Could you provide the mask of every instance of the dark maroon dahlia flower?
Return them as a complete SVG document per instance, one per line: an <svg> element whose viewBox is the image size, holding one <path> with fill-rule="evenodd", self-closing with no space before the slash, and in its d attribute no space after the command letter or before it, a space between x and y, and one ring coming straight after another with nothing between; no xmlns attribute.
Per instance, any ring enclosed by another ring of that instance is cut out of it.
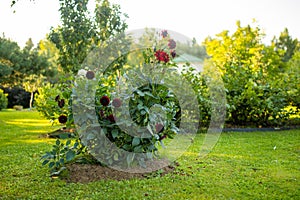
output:
<svg viewBox="0 0 300 200"><path fill-rule="evenodd" d="M170 49L175 49L176 47L176 42L172 39L170 39L168 45Z"/></svg>
<svg viewBox="0 0 300 200"><path fill-rule="evenodd" d="M100 100L100 103L104 106L108 106L110 102L110 100L108 96L102 96Z"/></svg>
<svg viewBox="0 0 300 200"><path fill-rule="evenodd" d="M67 116L65 115L60 115L58 119L58 120L61 124L65 124L67 121Z"/></svg>
<svg viewBox="0 0 300 200"><path fill-rule="evenodd" d="M164 126L161 124L159 123L155 125L156 132L159 133L163 131L164 130Z"/></svg>
<svg viewBox="0 0 300 200"><path fill-rule="evenodd" d="M119 98L115 98L114 100L113 98L112 105L116 108L117 108L121 107L122 103L122 102Z"/></svg>
<svg viewBox="0 0 300 200"><path fill-rule="evenodd" d="M95 73L92 71L87 71L86 75L87 79L93 79L95 77Z"/></svg>

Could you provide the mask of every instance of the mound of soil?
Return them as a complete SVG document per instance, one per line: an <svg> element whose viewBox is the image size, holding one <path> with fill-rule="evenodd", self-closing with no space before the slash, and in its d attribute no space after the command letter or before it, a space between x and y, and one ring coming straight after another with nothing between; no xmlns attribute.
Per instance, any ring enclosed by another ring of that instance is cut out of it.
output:
<svg viewBox="0 0 300 200"><path fill-rule="evenodd" d="M67 166L68 172L68 176L62 179L64 179L68 182L73 182L85 183L92 182L100 180L118 180L139 179L148 178L154 176L163 176L171 172L175 169L175 166L171 165L164 167L159 170L148 173L134 173L123 171L117 170L99 165L95 164L85 164L73 163ZM178 163L174 164L178 166Z"/></svg>

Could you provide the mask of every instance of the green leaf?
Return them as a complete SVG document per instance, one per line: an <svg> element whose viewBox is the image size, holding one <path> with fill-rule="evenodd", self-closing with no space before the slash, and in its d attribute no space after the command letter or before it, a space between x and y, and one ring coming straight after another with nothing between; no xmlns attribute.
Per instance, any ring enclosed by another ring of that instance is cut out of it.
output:
<svg viewBox="0 0 300 200"><path fill-rule="evenodd" d="M59 135L60 140L61 139L65 139L69 138L69 134L67 133L63 133Z"/></svg>
<svg viewBox="0 0 300 200"><path fill-rule="evenodd" d="M91 140L95 139L95 135L91 133L89 135L88 133L87 140Z"/></svg>
<svg viewBox="0 0 300 200"><path fill-rule="evenodd" d="M71 141L72 140L67 140L66 145L66 146L70 145Z"/></svg>
<svg viewBox="0 0 300 200"><path fill-rule="evenodd" d="M154 145L151 145L146 148L150 151L150 152L157 149L156 148Z"/></svg>
<svg viewBox="0 0 300 200"><path fill-rule="evenodd" d="M156 97L154 97L151 93L146 91L146 92L143 93L146 94L146 95L154 98L158 98Z"/></svg>
<svg viewBox="0 0 300 200"><path fill-rule="evenodd" d="M140 138L136 137L134 137L132 141L132 146L138 146L140 143Z"/></svg>
<svg viewBox="0 0 300 200"><path fill-rule="evenodd" d="M60 140L58 138L56 141L56 145L60 145Z"/></svg>
<svg viewBox="0 0 300 200"><path fill-rule="evenodd" d="M123 149L127 151L129 151L131 148L131 146L127 144L126 144L122 146Z"/></svg>
<svg viewBox="0 0 300 200"><path fill-rule="evenodd" d="M145 110L141 110L141 115L145 115L146 113L146 111Z"/></svg>
<svg viewBox="0 0 300 200"><path fill-rule="evenodd" d="M62 166L64 163L64 159L62 157L59 161L59 162Z"/></svg>
<svg viewBox="0 0 300 200"><path fill-rule="evenodd" d="M145 107L141 104L138 104L137 108L140 110L141 110Z"/></svg>
<svg viewBox="0 0 300 200"><path fill-rule="evenodd" d="M113 129L112 131L112 135L114 139L118 136L119 132L117 129Z"/></svg>
<svg viewBox="0 0 300 200"><path fill-rule="evenodd" d="M138 161L140 166L143 166L141 167L146 168L147 167L144 159L143 158Z"/></svg>
<svg viewBox="0 0 300 200"><path fill-rule="evenodd" d="M89 119L93 119L94 117L94 116L88 113L86 113L86 117L84 118Z"/></svg>
<svg viewBox="0 0 300 200"><path fill-rule="evenodd" d="M49 164L49 168L52 168L55 164L55 162L50 162Z"/></svg>
<svg viewBox="0 0 300 200"><path fill-rule="evenodd" d="M55 164L55 165L58 169L61 165L60 161L57 161Z"/></svg>
<svg viewBox="0 0 300 200"><path fill-rule="evenodd" d="M145 96L145 95L142 91L138 90L136 90L137 94L140 96Z"/></svg>
<svg viewBox="0 0 300 200"><path fill-rule="evenodd" d="M128 154L126 158L127 164L129 167L133 161L133 160L135 156L135 154L133 153L129 153L131 154Z"/></svg>
<svg viewBox="0 0 300 200"><path fill-rule="evenodd" d="M115 153L113 157L114 160L117 161L119 160L119 156L118 153Z"/></svg>
<svg viewBox="0 0 300 200"><path fill-rule="evenodd" d="M70 96L69 92L66 91L62 93L63 98L68 99L69 99Z"/></svg>
<svg viewBox="0 0 300 200"><path fill-rule="evenodd" d="M75 148L76 149L79 145L79 143L77 142L75 142L73 148Z"/></svg>
<svg viewBox="0 0 300 200"><path fill-rule="evenodd" d="M47 162L48 164L50 160L44 160L42 164L43 166L47 164Z"/></svg>
<svg viewBox="0 0 300 200"><path fill-rule="evenodd" d="M52 153L48 152L46 152L41 158L41 159L52 158L53 158L53 157Z"/></svg>
<svg viewBox="0 0 300 200"><path fill-rule="evenodd" d="M143 149L141 145L137 146L136 146L133 151L135 153L142 153L143 151Z"/></svg>
<svg viewBox="0 0 300 200"><path fill-rule="evenodd" d="M66 161L68 162L74 159L75 157L75 152L71 150L69 150L66 154Z"/></svg>

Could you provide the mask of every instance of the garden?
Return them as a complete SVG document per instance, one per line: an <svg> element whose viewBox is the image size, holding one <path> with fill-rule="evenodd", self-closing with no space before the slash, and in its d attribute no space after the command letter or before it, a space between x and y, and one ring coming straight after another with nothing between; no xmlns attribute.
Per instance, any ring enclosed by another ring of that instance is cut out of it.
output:
<svg viewBox="0 0 300 200"><path fill-rule="evenodd" d="M0 199L211 199L300 199L299 184L300 122L300 42L289 35L287 28L278 37L274 37L270 44L263 43L264 34L256 23L243 26L240 21L236 21L236 30L232 33L226 30L205 39L201 45L179 33L170 30L146 28L142 30L127 32L126 15L121 12L119 5L112 4L107 0L98 0L93 14L87 8L88 1L73 1L60 0L61 26L51 29L45 40L40 41L36 48L29 38L24 48L4 36L0 38L0 164ZM196 57L201 63L192 63L190 57Z"/></svg>
<svg viewBox="0 0 300 200"><path fill-rule="evenodd" d="M212 152L204 158L199 158L199 153L203 136L202 134L197 135L192 146L178 159L179 165L172 171L166 174L161 169L144 177L138 177L121 180L109 179L95 180L90 182L84 179L80 182L71 182L57 178L49 177L49 172L47 167L42 166L40 158L46 151L50 151L56 140L43 137L44 135L57 129L35 111L22 111L6 110L0 112L1 127L0 132L1 172L0 193L1 199L135 199L230 199L299 199L299 143L300 137L299 130L276 131L270 132L231 132L223 133Z"/></svg>

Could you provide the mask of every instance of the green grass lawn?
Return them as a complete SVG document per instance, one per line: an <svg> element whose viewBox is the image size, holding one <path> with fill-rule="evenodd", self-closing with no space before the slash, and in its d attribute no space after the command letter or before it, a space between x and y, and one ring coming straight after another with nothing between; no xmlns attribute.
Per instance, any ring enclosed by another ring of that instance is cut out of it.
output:
<svg viewBox="0 0 300 200"><path fill-rule="evenodd" d="M48 168L41 165L40 157L45 151L49 151L55 140L38 137L57 128L53 127L36 112L24 111L19 112L6 110L0 112L0 199L300 199L300 130L271 132L233 133L223 133L212 152L202 159L198 156L201 146L201 137L197 138L187 152L180 157L178 161L180 165L175 171L165 176L139 180L135 179L122 181L108 180L99 181L86 184L74 183L67 183L59 179L50 179Z"/></svg>

